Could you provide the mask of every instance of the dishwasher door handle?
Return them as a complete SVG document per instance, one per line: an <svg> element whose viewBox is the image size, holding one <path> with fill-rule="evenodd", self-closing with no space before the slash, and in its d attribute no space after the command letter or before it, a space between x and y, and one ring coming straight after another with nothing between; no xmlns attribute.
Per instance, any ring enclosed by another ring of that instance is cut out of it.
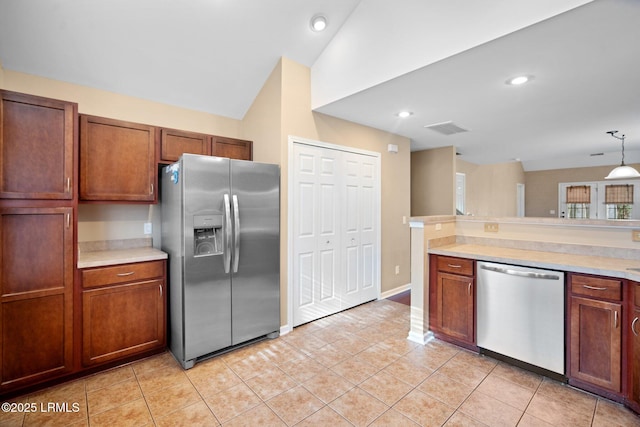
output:
<svg viewBox="0 0 640 427"><path fill-rule="evenodd" d="M490 266L485 265L481 265L481 268L485 270L496 272L504 274L522 277L538 279L553 280L559 280L560 278L558 275L548 274L529 271L521 271L507 268Z"/></svg>

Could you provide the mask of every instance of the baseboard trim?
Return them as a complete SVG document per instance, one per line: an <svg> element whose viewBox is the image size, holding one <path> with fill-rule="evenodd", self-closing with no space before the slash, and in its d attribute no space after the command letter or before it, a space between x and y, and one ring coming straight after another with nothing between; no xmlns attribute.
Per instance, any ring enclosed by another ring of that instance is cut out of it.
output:
<svg viewBox="0 0 640 427"><path fill-rule="evenodd" d="M288 324L280 327L280 336L286 335L287 334L292 331L292 329L290 325Z"/></svg>
<svg viewBox="0 0 640 427"><path fill-rule="evenodd" d="M403 285L388 291L382 292L379 299L386 299L390 297L401 293L411 289L411 283L405 285Z"/></svg>
<svg viewBox="0 0 640 427"><path fill-rule="evenodd" d="M408 337L406 338L410 341L423 345L427 344L427 343L435 338L433 332L429 331L423 335L424 334L419 334L412 331L410 331Z"/></svg>

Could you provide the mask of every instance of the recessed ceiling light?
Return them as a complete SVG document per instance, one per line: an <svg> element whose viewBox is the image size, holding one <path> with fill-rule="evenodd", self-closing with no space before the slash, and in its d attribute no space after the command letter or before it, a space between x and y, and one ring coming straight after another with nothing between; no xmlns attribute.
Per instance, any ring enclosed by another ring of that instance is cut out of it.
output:
<svg viewBox="0 0 640 427"><path fill-rule="evenodd" d="M313 17L310 22L311 28L314 31L319 32L324 31L328 24L327 18L324 15L318 14Z"/></svg>
<svg viewBox="0 0 640 427"><path fill-rule="evenodd" d="M402 111L398 113L397 112L397 116L401 118L406 118L412 115L413 115L413 113L409 111Z"/></svg>
<svg viewBox="0 0 640 427"><path fill-rule="evenodd" d="M521 85L528 82L533 79L533 76L529 76L523 75L522 76L518 76L508 79L505 83L509 85Z"/></svg>

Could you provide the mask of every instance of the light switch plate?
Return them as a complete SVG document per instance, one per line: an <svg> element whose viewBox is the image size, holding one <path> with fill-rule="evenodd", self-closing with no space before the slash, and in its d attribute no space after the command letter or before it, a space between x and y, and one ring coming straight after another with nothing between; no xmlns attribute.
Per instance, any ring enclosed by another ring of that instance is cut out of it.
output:
<svg viewBox="0 0 640 427"><path fill-rule="evenodd" d="M498 232L499 230L499 224L497 223L485 223L484 226L484 231L487 232Z"/></svg>
<svg viewBox="0 0 640 427"><path fill-rule="evenodd" d="M632 241L636 242L640 242L640 230L636 229L633 229L635 230L632 230Z"/></svg>
<svg viewBox="0 0 640 427"><path fill-rule="evenodd" d="M152 234L152 223L148 222L144 223L144 233L145 235L149 235Z"/></svg>

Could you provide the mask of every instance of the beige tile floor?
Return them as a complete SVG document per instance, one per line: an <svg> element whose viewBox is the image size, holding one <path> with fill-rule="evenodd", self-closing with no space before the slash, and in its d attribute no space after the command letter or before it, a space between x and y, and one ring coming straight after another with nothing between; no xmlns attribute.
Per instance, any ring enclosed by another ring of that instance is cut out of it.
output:
<svg viewBox="0 0 640 427"><path fill-rule="evenodd" d="M167 353L13 400L25 404L68 403L70 412L41 411L23 414L1 413L1 426L205 426L415 426L640 426L640 418L616 404L530 373L436 340L423 347L408 341L409 306L383 299L307 324L277 339L260 343L199 363L187 372Z"/></svg>

